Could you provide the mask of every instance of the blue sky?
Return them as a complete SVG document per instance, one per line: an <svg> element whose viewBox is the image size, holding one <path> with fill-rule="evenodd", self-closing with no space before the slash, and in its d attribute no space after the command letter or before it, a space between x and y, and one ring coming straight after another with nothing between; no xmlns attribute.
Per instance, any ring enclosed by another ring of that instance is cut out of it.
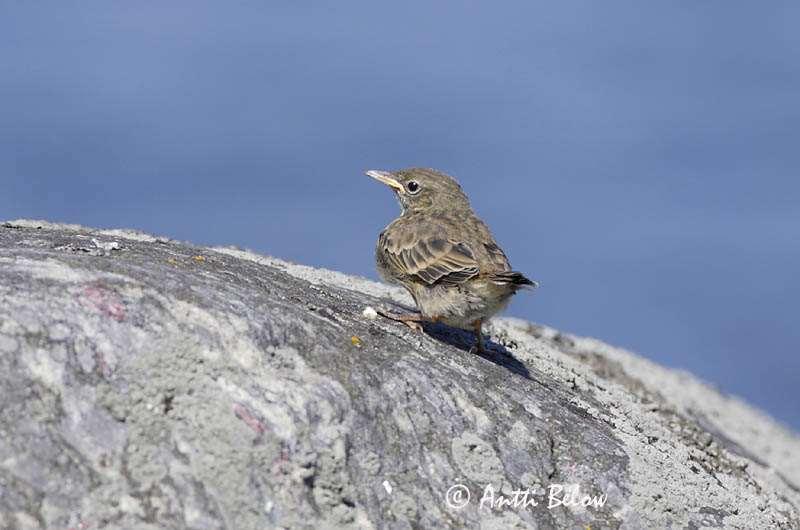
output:
<svg viewBox="0 0 800 530"><path fill-rule="evenodd" d="M391 194L362 174L363 170L429 165L456 175L518 269L543 283L538 293L518 297L508 313L624 346L664 364L687 369L800 429L800 327L796 322L800 297L800 6L796 3L675 2L659 5L636 2L337 2L79 2L3 2L0 7L0 218L41 218L105 227L132 227L205 244L235 244L280 257L375 278L373 248L378 232L399 213Z"/></svg>

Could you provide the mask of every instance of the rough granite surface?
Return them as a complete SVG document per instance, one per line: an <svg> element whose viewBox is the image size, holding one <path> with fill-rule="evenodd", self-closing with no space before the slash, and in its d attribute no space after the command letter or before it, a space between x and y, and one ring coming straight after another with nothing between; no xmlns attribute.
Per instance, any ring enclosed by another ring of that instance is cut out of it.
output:
<svg viewBox="0 0 800 530"><path fill-rule="evenodd" d="M626 351L524 321L500 318L492 323L490 351L483 357L470 353L471 334L436 325L419 334L363 310L412 303L401 290L342 274L302 266L232 248L206 248L126 230L100 230L35 221L12 221L0 227L0 529L102 529L439 528L625 528L800 528L800 438L764 414L684 373L666 369ZM552 485L578 485L582 494L606 500L601 506L548 506ZM537 505L511 506L488 502L487 492L514 500L515 490L529 489ZM447 491L460 483L471 496L465 507L456 509Z"/></svg>

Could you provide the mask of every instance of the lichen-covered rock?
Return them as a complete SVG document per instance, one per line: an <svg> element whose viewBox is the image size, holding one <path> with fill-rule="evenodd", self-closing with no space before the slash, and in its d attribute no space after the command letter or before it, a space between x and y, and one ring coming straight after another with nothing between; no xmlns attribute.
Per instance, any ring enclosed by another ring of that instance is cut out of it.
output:
<svg viewBox="0 0 800 530"><path fill-rule="evenodd" d="M366 309L411 302L396 289L342 274L295 265L238 250L202 248L128 231L104 231L20 220L0 228L0 528L116 529L413 528L800 528L800 439L756 410L695 380L610 346L513 319L494 322L489 353L481 357L467 352L473 340L468 333L436 326L419 335Z"/></svg>

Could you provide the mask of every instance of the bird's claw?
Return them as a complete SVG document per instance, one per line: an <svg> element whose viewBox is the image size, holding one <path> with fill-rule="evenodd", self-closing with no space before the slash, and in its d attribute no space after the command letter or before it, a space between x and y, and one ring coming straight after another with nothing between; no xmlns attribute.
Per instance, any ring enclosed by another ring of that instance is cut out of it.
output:
<svg viewBox="0 0 800 530"><path fill-rule="evenodd" d="M413 321L403 321L403 323L407 326L413 331L418 333L422 333L424 331L423 327L419 322Z"/></svg>
<svg viewBox="0 0 800 530"><path fill-rule="evenodd" d="M481 355L486 353L487 351L485 347L482 343L477 343L470 348L469 353L474 354Z"/></svg>
<svg viewBox="0 0 800 530"><path fill-rule="evenodd" d="M386 311L377 311L377 313L385 318L403 323L412 330L419 333L424 332L421 322L425 320L425 319L422 315L414 313L404 314L397 314Z"/></svg>

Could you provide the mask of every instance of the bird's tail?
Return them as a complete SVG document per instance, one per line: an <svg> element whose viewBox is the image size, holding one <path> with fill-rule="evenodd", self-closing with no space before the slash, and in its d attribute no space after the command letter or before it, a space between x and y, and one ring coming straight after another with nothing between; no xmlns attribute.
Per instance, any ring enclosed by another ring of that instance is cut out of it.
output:
<svg viewBox="0 0 800 530"><path fill-rule="evenodd" d="M522 273L515 271L506 271L493 274L492 277L492 281L502 285L511 285L518 288L523 288L527 287L532 288L537 288L539 284L535 281L529 279Z"/></svg>

